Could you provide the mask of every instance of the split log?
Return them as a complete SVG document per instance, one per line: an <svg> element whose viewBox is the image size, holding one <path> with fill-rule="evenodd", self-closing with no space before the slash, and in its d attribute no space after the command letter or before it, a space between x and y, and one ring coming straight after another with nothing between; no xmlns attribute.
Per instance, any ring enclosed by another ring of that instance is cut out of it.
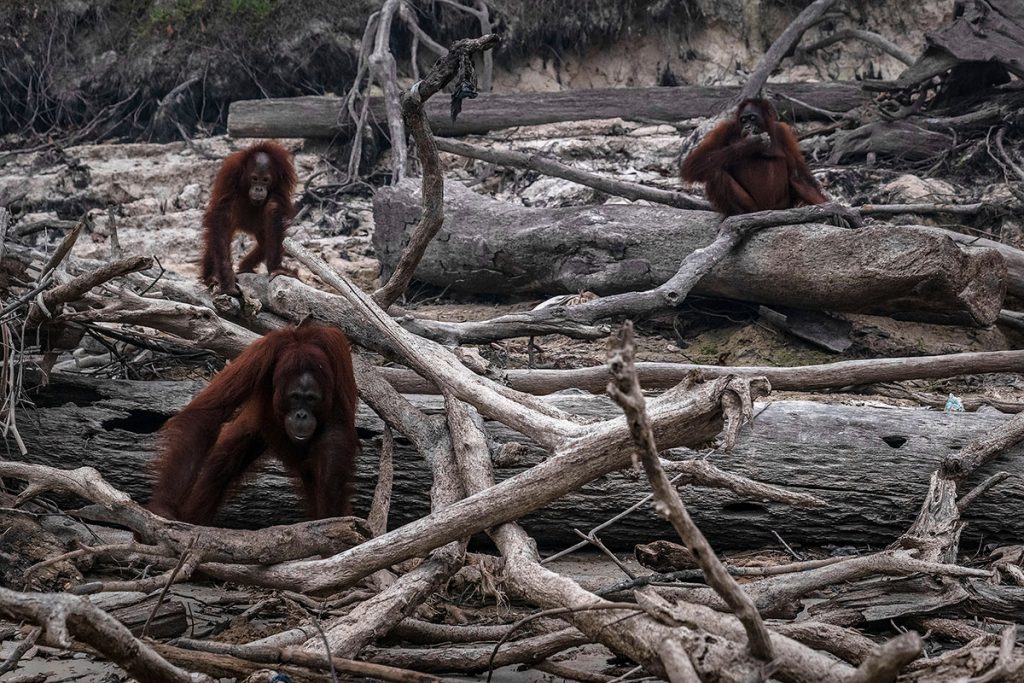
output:
<svg viewBox="0 0 1024 683"><path fill-rule="evenodd" d="M439 233L427 249L415 277L428 284L471 293L539 295L590 290L601 295L654 288L675 274L683 257L713 241L720 218L714 213L657 206L613 205L560 208L527 208L497 201L475 193L456 182L446 185L446 219ZM997 319L1005 292L1006 266L998 251L976 248L966 253L950 239L910 227L868 227L852 230L823 225L799 225L766 229L750 238L697 284L693 293L801 308L856 312L957 314L984 326ZM419 189L412 180L379 190L374 196L375 250L385 269L393 268L419 214Z"/></svg>
<svg viewBox="0 0 1024 683"><path fill-rule="evenodd" d="M831 508L803 509L751 500L724 491L687 488L682 492L697 522L717 547L762 547L777 543L773 530L791 543L883 545L898 537L910 524L932 474L945 455L1007 420L1004 415L829 405L800 401L777 401L758 415L752 427L744 428L733 453L713 455L711 462L729 471L821 497ZM200 388L193 382L129 382L54 376L51 385L31 391L37 407L19 416L19 427L30 452L25 461L66 468L92 464L112 483L139 500L147 499L150 487L146 464L154 455L154 432ZM615 515L647 494L649 486L626 473L613 473L523 519L523 526L546 547L557 548L576 542L572 528L587 529ZM253 527L297 521L301 508L283 469L270 464L264 473L247 483L223 511L219 521L225 525ZM1024 481L1011 479L967 509L967 537L1012 541L1024 536L1024 517L1004 514L1024 504ZM392 527L412 521L429 512L429 470L405 439L396 439ZM365 515L374 488L376 463L384 423L362 406L356 420L363 448L358 471L357 512ZM601 532L601 539L616 549L673 536L671 529L646 507ZM547 397L558 407L580 415L605 418L619 413L608 398L570 393ZM998 470L1016 471L1024 465L1024 447L1018 447L971 476L979 482ZM529 444L521 463L497 468L501 480L543 460L545 452ZM499 424L487 420L486 431L497 443L526 442L524 437ZM411 396L415 405L434 415L444 409L441 397ZM670 450L670 459L692 457L692 451Z"/></svg>
<svg viewBox="0 0 1024 683"><path fill-rule="evenodd" d="M139 637L147 636L158 639L180 637L188 630L189 621L185 604L176 598L163 599L159 593L148 596L144 593L124 592L109 592L90 596L90 602L112 615L129 629L134 636Z"/></svg>
<svg viewBox="0 0 1024 683"><path fill-rule="evenodd" d="M426 105L427 118L434 134L444 136L475 134L511 127L593 119L621 118L628 120L674 121L715 116L728 107L740 91L736 86L713 87L688 85L676 87L627 88L504 94L484 93L466 105L464 115L452 123L448 101L439 99ZM347 139L354 131L351 122L339 117L342 99L334 96L309 96L305 97L235 101L229 106L228 129L233 137L294 137ZM868 101L859 84L852 82L825 82L821 83L772 83L772 91L788 97L777 105L782 115L792 119L822 119L825 111L840 114L854 109ZM382 98L373 98L370 107L376 121L386 120ZM796 102L814 102L813 109Z"/></svg>

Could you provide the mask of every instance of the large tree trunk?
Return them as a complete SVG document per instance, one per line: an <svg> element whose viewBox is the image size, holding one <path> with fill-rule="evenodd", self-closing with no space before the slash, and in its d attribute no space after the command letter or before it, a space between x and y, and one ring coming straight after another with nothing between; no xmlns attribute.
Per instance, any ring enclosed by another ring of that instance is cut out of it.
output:
<svg viewBox="0 0 1024 683"><path fill-rule="evenodd" d="M800 401L777 401L762 411L759 405L753 426L744 428L735 452L712 455L712 463L729 471L818 496L831 504L827 509L800 509L743 498L728 492L686 487L683 494L695 518L716 547L754 547L777 543L773 530L791 543L885 545L907 529L927 489L930 476L944 456L1008 418L1001 415L831 405ZM154 432L201 388L198 383L108 381L56 376L51 385L32 392L38 408L20 412L18 425L29 451L26 461L67 468L90 465L139 501L147 500L151 484L145 464L154 456ZM572 528L587 529L622 511L650 491L645 480L616 472L525 518L523 525L544 547L555 548L576 542ZM293 486L275 464L244 486L221 514L221 524L254 527L297 521L301 517ZM1024 482L1012 478L969 508L967 537L1012 541L1024 537L1024 516L1005 513L1024 506ZM429 470L407 442L397 440L391 528L429 512ZM362 442L356 511L365 515L372 494L383 424L367 408L360 407L357 423ZM601 539L617 548L675 535L649 508L644 508L602 532ZM621 414L608 398L571 393L547 397L559 407L581 415L604 418ZM968 486L997 471L1019 471L1024 465L1024 447L1019 446L973 476ZM526 441L503 425L487 421L486 432L498 443ZM521 465L497 468L501 480L544 458L542 451L531 447ZM441 397L412 396L415 404L433 414L443 409ZM669 454L671 459L694 457L693 452L678 448Z"/></svg>
<svg viewBox="0 0 1024 683"><path fill-rule="evenodd" d="M676 121L717 115L727 108L740 90L734 86L713 87L688 85L675 87L628 88L504 94L484 93L464 105L463 114L453 123L447 98L434 98L424 106L431 128L436 135L449 136L481 133L509 127L591 119L622 118L628 120ZM342 99L331 96L304 97L235 101L229 107L228 131L234 137L295 137L347 139L352 133L351 121L338 126ZM803 119L822 118L822 110L839 113L849 111L868 101L859 84L843 82L823 83L781 83L772 85L773 90L801 102L812 102L817 109L807 108L788 100L778 103L780 112L787 117ZM370 104L376 120L385 121L383 101L375 97Z"/></svg>
<svg viewBox="0 0 1024 683"><path fill-rule="evenodd" d="M428 284L471 293L543 295L590 290L602 295L654 288L674 274L685 255L713 241L720 218L711 212L638 205L608 205L561 208L526 208L481 196L456 183L445 184L445 223L426 251L415 278ZM879 226L850 230L824 225L798 225L759 231L697 284L693 293L802 308L853 312L962 314L985 326L996 321L1004 297L1007 268L1000 253L989 249L963 250L946 237L911 227ZM386 270L394 267L420 212L419 182L410 180L380 190L374 195L375 249Z"/></svg>

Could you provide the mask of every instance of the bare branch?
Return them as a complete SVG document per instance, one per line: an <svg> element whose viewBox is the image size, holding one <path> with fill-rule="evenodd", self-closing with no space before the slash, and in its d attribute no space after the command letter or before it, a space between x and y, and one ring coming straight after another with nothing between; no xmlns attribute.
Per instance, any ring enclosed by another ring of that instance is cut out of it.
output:
<svg viewBox="0 0 1024 683"><path fill-rule="evenodd" d="M916 59L897 45L880 34L868 30L852 28L846 28L838 30L827 36L809 44L797 47L796 51L808 54L838 42L849 40L859 40L869 44L909 66L915 63Z"/></svg>
<svg viewBox="0 0 1024 683"><path fill-rule="evenodd" d="M37 325L45 319L54 317L59 312L58 307L65 303L77 301L93 288L120 276L150 268L154 263L152 258L135 256L120 259L78 276L66 283L44 293L30 310L26 323L29 327Z"/></svg>
<svg viewBox="0 0 1024 683"><path fill-rule="evenodd" d="M633 364L633 340L632 323L626 320L614 346L610 348L609 364L613 377L608 386L608 393L624 410L633 440L651 484L658 512L671 523L704 572L707 583L713 587L743 623L747 633L751 655L765 661L772 661L772 648L768 632L750 597L745 594L723 565L700 530L690 516L676 489L671 485L661 466L653 433L646 414L646 402L641 392Z"/></svg>
<svg viewBox="0 0 1024 683"><path fill-rule="evenodd" d="M776 390L806 391L918 379L929 379L995 372L1015 372L1024 366L1024 351L995 351L959 353L935 356L881 358L792 367L758 366L724 366L655 362L641 362L635 364L640 384L648 389L667 389L695 374L707 380L731 375L743 378L766 377ZM607 371L601 366L567 370L503 370L502 379L510 388L537 395L542 395L573 388L599 393L607 387ZM412 371L398 368L379 368L384 376L400 391L408 393L438 393L438 388Z"/></svg>
<svg viewBox="0 0 1024 683"><path fill-rule="evenodd" d="M609 195L622 197L632 200L645 200L682 209L699 209L710 210L710 205L706 200L681 192L651 187L635 183L616 180L580 170L537 154L532 155L511 151L501 151L485 148L449 138L440 138L435 141L438 150L501 165L533 170L546 175L561 178L587 186Z"/></svg>

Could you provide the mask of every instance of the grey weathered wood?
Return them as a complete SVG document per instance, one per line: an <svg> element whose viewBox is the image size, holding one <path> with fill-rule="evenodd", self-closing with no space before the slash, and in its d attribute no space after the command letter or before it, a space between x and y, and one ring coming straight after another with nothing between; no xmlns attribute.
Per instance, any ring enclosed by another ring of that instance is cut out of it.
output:
<svg viewBox="0 0 1024 683"><path fill-rule="evenodd" d="M183 635L188 628L189 622L184 603L177 599L171 598L163 600L155 614L152 613L160 597L158 593L135 602L107 610L113 616L130 629L133 635L141 637L148 620L149 624L146 634L150 637L159 639L171 638Z"/></svg>
<svg viewBox="0 0 1024 683"><path fill-rule="evenodd" d="M758 414L753 426L744 428L734 453L711 455L711 462L727 470L822 497L831 508L806 510L742 499L728 492L689 488L682 492L693 516L717 548L774 545L774 530L791 543L883 545L897 538L910 524L926 492L930 476L945 455L1007 419L1005 415L818 404L804 401L777 401ZM188 401L200 384L188 382L142 382L68 381L56 379L49 386L33 392L38 407L19 414L19 427L29 449L26 461L68 468L91 464L139 501L148 498L150 483L145 464L153 456L155 428ZM574 527L586 529L614 515L647 494L647 483L616 472L524 519L523 524L545 547L555 548L575 542ZM280 468L273 466L250 482L230 502L220 518L223 524L252 527L296 521L301 516L293 487ZM1024 481L1012 477L968 509L966 538L1013 541L1024 537L1024 516L1005 513L1024 505ZM392 528L428 513L430 484L427 466L402 438L396 442ZM365 515L373 490L382 423L362 406L356 421L363 443L355 510ZM616 547L675 536L647 507L601 532L601 538ZM572 392L550 397L559 407L585 416L606 417L620 414L607 398ZM1019 446L974 474L964 490L996 471L1019 471L1024 465L1024 447ZM516 467L498 467L499 480L543 459L544 452L528 444L526 459ZM498 443L527 441L501 424L486 423L487 434ZM431 413L443 409L440 397L412 396L414 403ZM670 458L694 457L691 451L675 450ZM8 443L8 458L17 456Z"/></svg>
<svg viewBox="0 0 1024 683"><path fill-rule="evenodd" d="M30 577L31 582L26 585L26 570L34 564L62 555L70 549L63 539L42 526L33 515L12 509L0 509L0 582L0 586L16 590L28 589L60 591L83 580L81 573L71 561L65 560L38 570Z"/></svg>
<svg viewBox="0 0 1024 683"><path fill-rule="evenodd" d="M995 249L1002 255L1007 267L1007 293L1011 294L1020 298L1024 298L1024 251L1003 243L981 237L966 234L942 228L929 226L918 226L923 229L947 236L968 249L978 248Z"/></svg>
<svg viewBox="0 0 1024 683"><path fill-rule="evenodd" d="M1024 6L1017 0L967 0L958 4L953 21L946 26L926 34L927 48L917 63L900 76L898 83L907 86L922 82L938 71L942 72L958 64L967 64L991 66L996 64L1024 79L1024 60L1021 53L1021 46L1024 42Z"/></svg>
<svg viewBox="0 0 1024 683"><path fill-rule="evenodd" d="M454 124L451 120L448 98L440 98L427 104L425 108L433 133L444 136L475 134L508 127L603 118L673 121L717 115L730 105L740 89L733 86L712 87L687 85L676 87L627 88L525 93L481 93L479 97L465 103L463 113ZM353 133L351 122L339 116L342 99L334 96L308 96L304 97L237 101L230 104L228 119L228 132L235 137L277 137L346 138ZM860 85L852 82L771 84L771 91L814 105L817 109L810 109L786 99L776 104L784 116L805 119L822 118L821 110L840 113L849 111L868 101ZM370 109L378 121L386 121L382 98L373 98Z"/></svg>
<svg viewBox="0 0 1024 683"><path fill-rule="evenodd" d="M899 162L920 162L932 159L950 150L954 142L954 138L946 133L929 130L908 121L875 121L848 131L839 131L832 136L832 150L829 157L829 164L847 163L853 160L862 160L870 153L886 160L895 160Z"/></svg>
<svg viewBox="0 0 1024 683"><path fill-rule="evenodd" d="M425 283L472 293L543 295L590 290L602 295L653 288L673 276L685 255L712 242L720 219L715 213L658 206L614 205L556 208L528 208L486 198L455 182L445 184L445 222L419 264L415 277ZM801 308L840 311L965 313L981 325L995 322L1005 293L1006 266L998 251L982 249L961 250L952 240L909 227L876 226L850 230L820 224L770 228L754 235L697 284L693 293ZM374 195L375 249L385 269L393 267L420 212L418 183L408 181L381 189Z"/></svg>

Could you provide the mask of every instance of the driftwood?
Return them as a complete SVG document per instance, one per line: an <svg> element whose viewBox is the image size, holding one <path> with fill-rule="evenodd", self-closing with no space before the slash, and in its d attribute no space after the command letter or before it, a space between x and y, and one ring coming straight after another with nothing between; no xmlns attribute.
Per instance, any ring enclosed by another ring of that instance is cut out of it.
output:
<svg viewBox="0 0 1024 683"><path fill-rule="evenodd" d="M434 134L444 136L476 134L504 128L569 121L612 118L669 121L715 116L739 95L738 87L680 86L505 94L483 93L465 106L466 115L452 123L448 102L434 101L425 106L428 121ZM330 96L305 97L235 101L229 107L228 131L234 137L270 137L345 138L353 132L350 120L339 126L338 113L343 103L341 98ZM781 83L772 85L772 91L792 99L779 103L780 113L788 118L821 120L823 109L834 114L849 111L865 103L867 99L858 83L832 82L828 83ZM373 98L369 108L376 120L386 120L382 98ZM815 109L796 102L814 102Z"/></svg>
<svg viewBox="0 0 1024 683"><path fill-rule="evenodd" d="M634 340L632 323L627 321L610 347L609 364L613 377L608 386L608 393L624 412L656 502L655 508L673 527L695 559L702 571L706 582L729 606L743 624L748 641L748 648L752 656L767 662L773 659L771 638L752 600L739 587L692 518L678 491L671 483L660 461L659 449L646 415L646 405L634 365ZM694 671L685 651L674 659L684 662L683 668L687 671Z"/></svg>
<svg viewBox="0 0 1024 683"><path fill-rule="evenodd" d="M945 378L961 375L995 372L1015 372L1024 366L1024 351L997 351L964 353L930 356L841 361L826 364L790 367L764 366L726 366L655 362L643 362L635 364L643 386L646 390L671 388L696 371L706 378L734 375L747 378L767 377L774 390L807 391L917 379ZM566 370L544 369L510 369L501 371L501 378L510 387L523 392L540 395L571 389L602 393L607 385L607 372L603 365ZM403 368L380 368L387 380L403 393L439 393L437 388L414 372ZM1004 412L1016 412L1020 402L994 402ZM1021 317L1020 324L1024 330L1024 314L1014 314ZM1011 313L1005 312L1001 316L1013 319Z"/></svg>
<svg viewBox="0 0 1024 683"><path fill-rule="evenodd" d="M154 638L169 638L183 635L188 629L189 624L184 603L176 599L165 600L158 603L158 595L148 596L142 593L126 594L108 593L90 598L91 602L104 609L127 627L136 638L144 635Z"/></svg>
<svg viewBox="0 0 1024 683"><path fill-rule="evenodd" d="M930 230L949 237L958 243L969 249L974 248L995 249L1002 255L1007 267L1007 293L1024 299L1024 250L1018 249L1004 243L937 227L921 226L923 229Z"/></svg>
<svg viewBox="0 0 1024 683"><path fill-rule="evenodd" d="M897 83L903 86L915 85L957 66L967 66L968 70L958 76L962 79L972 76L979 79L984 76L1001 80L1009 71L1024 79L1024 64L1021 60L1020 47L1024 42L1024 8L1014 0L968 0L956 4L954 21L950 25L926 35L927 47L924 53L913 66L901 75Z"/></svg>
<svg viewBox="0 0 1024 683"><path fill-rule="evenodd" d="M699 525L718 547L755 547L777 543L773 530L791 542L885 544L900 534L911 521L915 507L927 489L929 476L946 453L1007 419L1000 415L824 405L809 402L781 401L758 413L752 427L741 432L734 454L713 456L712 462L723 469L824 499L832 507L819 509L753 502L750 496L717 490L689 489L685 496ZM86 464L101 465L105 477L140 501L149 497L149 480L140 475L154 452L154 430L187 402L200 385L189 382L121 382L67 378L32 393L39 407L25 413L20 426L29 451L26 461L68 468ZM549 547L576 542L572 528L589 529L642 498L648 487L627 473L613 473L523 519L523 526ZM219 519L231 526L263 526L298 520L301 508L283 471L275 466L246 484ZM429 469L405 439L396 439L394 498L403 502L391 512L390 527L414 520L429 510ZM1000 496L983 497L968 510L968 536L1013 539L1024 535L1024 520L1003 514L1009 501L1024 501L1024 485L1016 479L1000 486ZM361 406L357 423L363 444L355 509L364 515L372 498L383 422ZM601 533L601 538L617 548L672 535L647 507ZM611 417L617 410L606 398L562 393L550 398L554 406L590 417ZM499 480L545 459L543 451L531 445L520 462L498 467ZM498 444L526 442L510 429L487 420L487 435ZM1013 470L1024 464L1024 449L1016 449L995 467L978 472L979 480L997 469ZM430 414L442 413L442 399L414 395L413 402ZM682 448L671 453L672 460L694 456Z"/></svg>
<svg viewBox="0 0 1024 683"><path fill-rule="evenodd" d="M516 207L478 195L454 182L445 185L448 216L437 237L426 251L415 275L421 282L476 293L539 295L588 289L600 294L649 289L672 277L684 257L712 240L720 220L714 213L649 206L599 206L545 209ZM753 236L698 283L693 293L796 307L840 311L965 313L977 323L989 325L996 320L1004 294L1006 266L996 251L975 249L966 254L952 242L912 228L874 227L850 230L821 225L777 227ZM412 182L378 190L374 199L376 252L386 268L392 268L419 213L419 191Z"/></svg>
<svg viewBox="0 0 1024 683"><path fill-rule="evenodd" d="M953 136L941 132L930 130L906 121L889 122L885 121L875 121L851 130L837 132L832 141L832 150L828 160L830 164L849 163L853 161L862 161L870 154L882 159L904 162L923 162L933 159L952 148L954 144Z"/></svg>
<svg viewBox="0 0 1024 683"><path fill-rule="evenodd" d="M955 558L962 518L995 539L1020 534L1006 509L1021 497L1019 482L998 471L954 502L955 486L932 487L913 526L890 550L853 558L833 558L755 581L733 582L717 564L715 587L731 584L731 598L701 585L655 586L631 581L592 591L544 564L524 526L572 528L589 498L601 505L629 486L622 472L639 444L658 479L658 502L677 497L665 475L675 473L687 500L727 542L771 543L766 532L789 536L793 520L812 543L891 540L890 520L913 506L927 468L965 485L995 469L1019 467L1024 419L783 402L751 405L769 391L763 378L724 377L703 382L692 377L662 396L642 398L634 375L626 418L602 399L575 394L542 400L475 373L456 353L401 326L368 295L289 237L283 245L346 305L318 307L287 276L272 279L262 314L235 310L236 319L263 333L308 311L349 318L372 348L416 371L443 393L442 400L404 397L359 352L353 358L362 399L404 440L396 444L396 518L414 508L413 521L344 550L329 548L269 563L219 558L207 539L218 530L193 528L186 546L181 543L182 526L161 524L168 537L153 565L168 573L78 586L98 590L162 590L198 571L215 580L287 591L272 598L309 609L313 627L290 629L248 645L216 645L202 659L176 646L158 646L161 657L103 612L68 595L23 595L0 589L0 613L37 624L25 643L44 633L50 643L69 648L67 628L141 680L201 681L167 662L235 679L268 661L299 680L312 676L294 666L376 677L399 681L426 680L410 671L375 671L318 654L407 658L419 668L527 663L586 641L601 643L654 676L676 681L714 680L737 683L770 677L785 681L890 681L923 650L917 633L906 633L874 648L859 632L837 625L873 619L840 600L850 582L886 575L905 579L877 583L889 606L907 604L901 593L908 580L971 590L968 600L943 599L940 605L1020 621L1022 590L998 586L999 572L943 562ZM471 648L473 662L440 659L436 650L365 651L443 586L463 562L470 535L487 532L501 556L478 566L497 579L498 591L541 610L526 617L557 616L574 628L520 640L489 661L481 647ZM145 384L146 398L123 399L121 407L103 406L102 381L68 404L59 385L38 392L42 405L30 416L28 457L109 458L102 448L104 431L133 432L120 446L121 455L135 456L130 481L137 481L155 429L166 416L157 384ZM97 504L70 514L104 522L151 516L87 467L69 471L2 461L0 474L29 484L8 507L40 511L41 526L54 517L37 497L51 493L62 506L76 495ZM189 342L233 355L257 334L211 313L187 323L158 317L168 302L106 287L102 293L81 293L79 318L121 322L115 306L134 313L133 321L172 334L199 331ZM726 220L714 242L680 259L678 299L749 234ZM971 680L1013 679L1021 669L1010 627L994 659L983 666L960 666ZM827 597L810 611L831 624L811 635L806 619L798 628L762 621L749 609L795 618L805 597ZM382 425L364 410L359 423L369 459ZM967 259L939 256L933 289L949 283L949 261L962 271ZM773 233L799 267L802 234ZM696 526L682 531L706 571L715 548L693 542ZM260 497L288 510L297 506L278 487L264 488ZM424 207L441 207L440 187L424 181ZM783 478L796 491L765 485L736 473ZM796 211L792 224L820 223L827 214ZM299 525L274 532L282 549L293 550L287 535ZM138 538L150 530L135 519L125 524ZM695 458L693 449L705 449L718 436L719 450ZM384 0L378 23L402 3ZM409 443L430 469L411 464ZM221 542L259 532L224 531ZM646 423L644 443L631 439L641 421ZM810 11L821 12L834 0L815 0ZM792 40L800 21L768 53ZM641 534L657 533L648 513ZM756 71L766 76L773 60L766 57ZM931 613L930 603L900 617ZM623 297L604 297L589 305L606 305ZM949 456L980 430L985 435ZM409 246L409 262L419 262L419 250ZM439 211L425 213L422 233ZM701 488L733 492L709 497ZM387 49L388 30L374 42ZM834 252L846 247L834 232ZM384 505L374 521L387 523ZM591 531L588 542L606 548ZM935 292L912 292L920 300Z"/></svg>

